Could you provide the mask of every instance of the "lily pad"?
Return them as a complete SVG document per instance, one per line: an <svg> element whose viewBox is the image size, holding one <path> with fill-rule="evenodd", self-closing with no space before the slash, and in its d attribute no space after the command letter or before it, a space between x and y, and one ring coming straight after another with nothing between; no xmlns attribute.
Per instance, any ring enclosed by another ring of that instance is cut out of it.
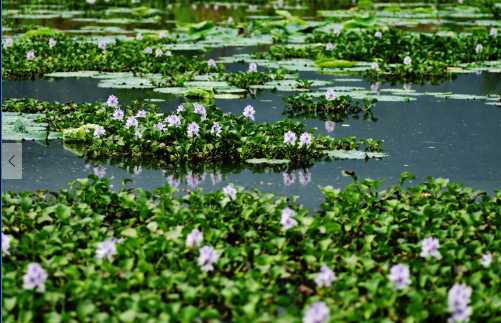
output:
<svg viewBox="0 0 501 323"><path fill-rule="evenodd" d="M253 159L247 159L246 162L250 164L254 164L257 165L261 164L276 165L280 165L287 164L291 161L287 159L273 159L259 158L255 158Z"/></svg>
<svg viewBox="0 0 501 323"><path fill-rule="evenodd" d="M367 152L355 150L334 150L330 151L325 151L325 152L329 157L337 159L351 159L356 160L371 159L388 157L388 155L384 153L376 152Z"/></svg>

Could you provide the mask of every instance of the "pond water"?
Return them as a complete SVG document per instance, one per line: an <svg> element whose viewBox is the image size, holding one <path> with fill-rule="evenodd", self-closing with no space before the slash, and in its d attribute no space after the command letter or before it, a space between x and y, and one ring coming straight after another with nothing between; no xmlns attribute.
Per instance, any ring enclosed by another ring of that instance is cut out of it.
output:
<svg viewBox="0 0 501 323"><path fill-rule="evenodd" d="M334 125L317 120L302 119L308 127L316 127L321 132L336 136L347 136L370 137L384 140L384 149L390 156L381 160L337 160L318 163L308 169L300 169L287 173L230 166L218 169L199 170L195 172L175 170L167 171L157 169L152 165L131 169L119 165L103 164L107 175L113 176L116 188L124 178L131 178L133 186L151 189L163 185L166 181L175 182L180 181L180 190L199 187L209 191L220 188L230 182L248 188L255 188L284 195L300 195L300 200L306 207L317 208L322 199L318 188L327 185L342 187L351 182L351 178L342 176L342 170L354 170L359 178L384 179L384 186L398 182L399 174L404 171L414 172L419 182L428 176L443 177L492 193L501 184L501 147L498 142L501 131L501 109L479 100L446 99L423 95L410 102L378 102L373 110L377 121L350 119ZM23 179L1 181L5 191L30 191L38 189L55 190L66 186L69 180L84 177L93 171L94 163L80 158L64 148L60 141L45 143L23 142ZM3 85L3 98L27 97L60 102L74 101L78 102L104 100L110 94L116 94L122 103L136 99L155 98L165 99L160 103L162 111L173 111L179 102L175 97L156 93L150 90L124 90L99 88L95 79L68 79L50 80L42 79L33 81L6 81ZM417 93L434 92L448 92L479 95L501 93L501 78L499 74L482 73L460 75L453 80L437 85L411 86ZM260 91L256 96L238 100L217 100L215 104L227 112L240 113L245 105L251 104L256 108L256 122L283 120L283 97L292 94L284 92ZM302 76L311 79L325 79L333 81L335 86L353 86L369 88L370 84L365 81L310 73ZM380 90L391 88L403 88L402 84L380 84Z"/></svg>

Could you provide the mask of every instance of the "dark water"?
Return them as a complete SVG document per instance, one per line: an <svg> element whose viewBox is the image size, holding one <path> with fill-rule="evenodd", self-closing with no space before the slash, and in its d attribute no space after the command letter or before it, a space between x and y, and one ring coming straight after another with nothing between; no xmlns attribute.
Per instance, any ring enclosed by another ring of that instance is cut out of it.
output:
<svg viewBox="0 0 501 323"><path fill-rule="evenodd" d="M384 186L398 182L399 174L405 170L417 174L417 181L423 181L427 176L444 177L491 193L501 187L501 108L486 105L484 101L448 100L425 96L417 96L417 100L412 102L378 102L374 110L377 121L351 120L336 124L330 135L368 137L384 140L384 150L391 156L382 160L361 161L357 160L340 160L317 163L308 170L297 170L287 173L262 170L258 171L247 168L229 168L192 174L183 174L144 167L132 170L116 165L105 165L106 175L114 177L114 185L119 186L122 179L131 178L135 187L154 188L160 186L169 180L180 181L180 188L184 189L198 186L206 190L218 189L230 182L250 188L254 187L284 195L299 195L302 203L311 208L317 207L322 200L318 187L328 185L342 187L352 180L341 175L342 169L354 170L360 179L367 177L384 180ZM4 191L29 191L39 189L54 190L66 186L68 181L85 176L93 171L94 165L65 150L61 142L51 142L47 145L26 141L23 145L23 180L2 180ZM52 101L74 101L78 102L104 100L111 94L117 95L121 102L154 97L166 99L161 104L163 111L173 111L180 101L172 96L163 95L147 90L98 89L96 80L82 79L62 79L64 80L9 81L4 83L3 97L31 97ZM494 74L465 74L453 80L436 86L412 86L417 92L434 91L483 95L501 92L501 76ZM227 112L240 113L246 104L251 104L256 108L256 122L280 120L284 118L282 97L290 93L265 91L258 93L256 97L237 100L218 100L217 105ZM317 120L303 120L310 127L317 127L319 132L327 133L325 122ZM334 85L369 86L366 82L348 82L335 80ZM334 79L330 76L308 75L309 78L321 78ZM402 85L381 84L381 88L398 87Z"/></svg>

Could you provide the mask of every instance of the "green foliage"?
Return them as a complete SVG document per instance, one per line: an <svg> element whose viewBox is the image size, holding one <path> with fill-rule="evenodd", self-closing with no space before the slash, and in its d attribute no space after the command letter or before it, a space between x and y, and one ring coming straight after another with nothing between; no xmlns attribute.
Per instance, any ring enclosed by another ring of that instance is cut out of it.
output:
<svg viewBox="0 0 501 323"><path fill-rule="evenodd" d="M55 192L3 193L2 198L2 221L4 233L12 236L9 255L2 262L3 283L2 316L4 322L30 321L32 317L45 321L55 320L104 322L113 321L211 321L264 322L275 321L300 322L306 306L315 301L324 301L330 309L332 322L391 321L435 322L447 320L447 291L456 281L472 286L472 322L491 322L501 315L501 282L500 277L501 227L501 193L492 196L437 178L406 189L396 185L378 193L378 182L373 180L358 181L341 190L327 187L322 190L325 198L320 211L311 213L290 199L256 191L239 190L235 200L231 200L220 191L210 193L194 192L180 197L168 185L153 191L123 189L111 190L109 181L91 177L73 182L68 188ZM221 255L212 272L203 272L197 263L199 250L185 246L186 237L195 228L203 232L203 245L212 245ZM29 262L39 262L48 273L45 293L40 293L22 289L22 278ZM411 274L411 284L406 290L396 290L388 279L389 267L397 263L408 264ZM431 236L440 240L442 259L426 259L420 256L420 241ZM98 243L113 237L119 239L117 253L112 260L97 260L95 254ZM334 270L337 276L331 287L317 287L314 280L323 263ZM298 225L285 231L279 222L284 207L294 208ZM495 253L494 261L487 269L482 266L479 259L487 252Z"/></svg>

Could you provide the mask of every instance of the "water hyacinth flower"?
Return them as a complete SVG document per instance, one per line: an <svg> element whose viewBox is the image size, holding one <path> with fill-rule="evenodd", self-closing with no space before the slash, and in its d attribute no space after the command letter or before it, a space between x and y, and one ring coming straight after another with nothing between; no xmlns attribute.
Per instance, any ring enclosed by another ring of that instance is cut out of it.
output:
<svg viewBox="0 0 501 323"><path fill-rule="evenodd" d="M234 23L234 21L233 17L229 16L231 17L228 17L227 22L227 24L231 24L230 25Z"/></svg>
<svg viewBox="0 0 501 323"><path fill-rule="evenodd" d="M481 264L484 268L488 268L491 264L493 260L493 258L492 253L488 252L487 253L483 255L480 262Z"/></svg>
<svg viewBox="0 0 501 323"><path fill-rule="evenodd" d="M334 49L334 45L333 44L329 42L328 44L327 42L325 49L328 51L332 51Z"/></svg>
<svg viewBox="0 0 501 323"><path fill-rule="evenodd" d="M36 263L30 263L28 266L27 271L23 277L23 288L29 290L35 289L39 292L45 292L45 283L48 277L47 273L40 264Z"/></svg>
<svg viewBox="0 0 501 323"><path fill-rule="evenodd" d="M253 121L255 120L255 110L252 105L247 105L244 109L243 114L245 117Z"/></svg>
<svg viewBox="0 0 501 323"><path fill-rule="evenodd" d="M203 233L197 229L193 229L186 239L186 245L188 248L192 248L197 247L202 243L203 239Z"/></svg>
<svg viewBox="0 0 501 323"><path fill-rule="evenodd" d="M104 127L103 129L103 127L98 125L98 126L95 127L93 135L95 138L99 138L106 134Z"/></svg>
<svg viewBox="0 0 501 323"><path fill-rule="evenodd" d="M119 103L118 98L116 96L112 95L110 95L107 100L106 103L108 107L112 107L114 108L118 107Z"/></svg>
<svg viewBox="0 0 501 323"><path fill-rule="evenodd" d="M250 63L248 68L248 72L257 72L257 64L253 62L251 63Z"/></svg>
<svg viewBox="0 0 501 323"><path fill-rule="evenodd" d="M304 146L308 147L310 146L312 142L311 135L309 133L305 132L301 134L299 141L300 142L299 144L300 146Z"/></svg>
<svg viewBox="0 0 501 323"><path fill-rule="evenodd" d="M207 63L209 68L217 68L217 64L215 60L211 58L209 58Z"/></svg>
<svg viewBox="0 0 501 323"><path fill-rule="evenodd" d="M330 321L330 311L326 304L323 302L317 302L312 304L307 308L303 317L303 323L326 323Z"/></svg>
<svg viewBox="0 0 501 323"><path fill-rule="evenodd" d="M157 48L155 51L155 57L158 57L156 58L163 56L163 53L161 49Z"/></svg>
<svg viewBox="0 0 501 323"><path fill-rule="evenodd" d="M412 59L408 56L406 56L403 61L403 64L406 65L411 65L412 63Z"/></svg>
<svg viewBox="0 0 501 323"><path fill-rule="evenodd" d="M223 188L224 195L230 199L231 200L236 200L237 194L237 190L230 184Z"/></svg>
<svg viewBox="0 0 501 323"><path fill-rule="evenodd" d="M4 43L4 48L8 48L13 46L13 39L9 37L7 38L5 38Z"/></svg>
<svg viewBox="0 0 501 323"><path fill-rule="evenodd" d="M170 126L172 126L178 128L181 126L181 117L177 115L173 114L174 115L168 115L170 116L166 117L164 121Z"/></svg>
<svg viewBox="0 0 501 323"><path fill-rule="evenodd" d="M379 70L379 64L377 62L373 62L372 64L371 62L371 69L377 71Z"/></svg>
<svg viewBox="0 0 501 323"><path fill-rule="evenodd" d="M324 125L326 132L330 133L334 131L335 129L336 123L333 121L326 121L324 124Z"/></svg>
<svg viewBox="0 0 501 323"><path fill-rule="evenodd" d="M189 124L187 130L187 135L189 138L196 137L199 135L199 125L195 122L193 122Z"/></svg>
<svg viewBox="0 0 501 323"><path fill-rule="evenodd" d="M176 110L177 113L181 113L185 111L185 108L183 104L182 104L178 105L178 106Z"/></svg>
<svg viewBox="0 0 501 323"><path fill-rule="evenodd" d="M52 48L56 46L57 42L54 38L50 38L48 42L49 48Z"/></svg>
<svg viewBox="0 0 501 323"><path fill-rule="evenodd" d="M134 128L138 127L138 123L137 119L133 116L129 116L126 121L126 127L129 128L134 127Z"/></svg>
<svg viewBox="0 0 501 323"><path fill-rule="evenodd" d="M292 173L288 173L284 172L283 174L282 172L283 179L283 183L285 186L289 186L293 184L294 184L295 180L295 175Z"/></svg>
<svg viewBox="0 0 501 323"><path fill-rule="evenodd" d="M106 173L106 169L104 167L100 166L93 168L93 172L95 176L101 179L105 177Z"/></svg>
<svg viewBox="0 0 501 323"><path fill-rule="evenodd" d="M147 115L147 111L143 110L139 110L136 115L136 118L145 118Z"/></svg>
<svg viewBox="0 0 501 323"><path fill-rule="evenodd" d="M142 41L143 37L142 33L138 33L136 36L136 40L140 41L141 39Z"/></svg>
<svg viewBox="0 0 501 323"><path fill-rule="evenodd" d="M375 38L382 38L382 33L380 31L376 31L374 35Z"/></svg>
<svg viewBox="0 0 501 323"><path fill-rule="evenodd" d="M108 259L106 260L112 261L113 257L117 252L116 247L116 239L110 239L99 243L96 249L96 258L99 259Z"/></svg>
<svg viewBox="0 0 501 323"><path fill-rule="evenodd" d="M195 103L193 104L194 112L197 114L201 116L202 120L205 120L207 115L206 109L205 109L204 105L203 105L199 103Z"/></svg>
<svg viewBox="0 0 501 323"><path fill-rule="evenodd" d="M144 49L144 53L148 54L152 54L153 53L153 49L151 47L147 47Z"/></svg>
<svg viewBox="0 0 501 323"><path fill-rule="evenodd" d="M155 129L156 128L162 132L165 131L166 127L164 123L158 123L155 125Z"/></svg>
<svg viewBox="0 0 501 323"><path fill-rule="evenodd" d="M455 283L448 293L448 311L453 315L449 318L448 322L461 322L468 321L472 313L471 307L469 305L472 292L472 288L464 284L459 284Z"/></svg>
<svg viewBox="0 0 501 323"><path fill-rule="evenodd" d="M35 52L32 50L31 50L27 52L26 55L26 59L29 61L31 61L35 59Z"/></svg>
<svg viewBox="0 0 501 323"><path fill-rule="evenodd" d="M222 129L219 123L218 122L214 122L211 128L211 134L212 132L215 136L219 137L221 135Z"/></svg>
<svg viewBox="0 0 501 323"><path fill-rule="evenodd" d="M493 37L497 37L497 29L493 27L492 27L489 32L489 35Z"/></svg>
<svg viewBox="0 0 501 323"><path fill-rule="evenodd" d="M281 218L280 222L284 230L288 230L292 228L298 224L298 222L294 219L295 213L295 211L287 207L282 210L281 214Z"/></svg>
<svg viewBox="0 0 501 323"><path fill-rule="evenodd" d="M3 255L9 255L10 253L11 236L3 233L1 235L2 254Z"/></svg>
<svg viewBox="0 0 501 323"><path fill-rule="evenodd" d="M198 263L201 268L204 272L208 272L214 270L214 264L218 261L219 257L219 254L213 247L209 246L203 246L200 250L200 254L198 259Z"/></svg>
<svg viewBox="0 0 501 323"><path fill-rule="evenodd" d="M476 54L480 54L483 50L483 45L481 44L477 44L475 48L475 50Z"/></svg>
<svg viewBox="0 0 501 323"><path fill-rule="evenodd" d="M98 43L98 48L102 50L103 51L105 51L107 48L107 42L103 40L100 40Z"/></svg>
<svg viewBox="0 0 501 323"><path fill-rule="evenodd" d="M339 24L336 24L334 28L334 31L333 32L335 36L339 36L341 32L342 28L343 27Z"/></svg>
<svg viewBox="0 0 501 323"><path fill-rule="evenodd" d="M328 89L325 94L325 98L329 101L332 101L336 99L336 94L334 90L332 89Z"/></svg>
<svg viewBox="0 0 501 323"><path fill-rule="evenodd" d="M124 116L124 111L122 109L118 108L114 110L112 117L112 119L117 120L123 120Z"/></svg>
<svg viewBox="0 0 501 323"><path fill-rule="evenodd" d="M159 38L162 39L167 37L167 35L165 31L160 31L158 35Z"/></svg>
<svg viewBox="0 0 501 323"><path fill-rule="evenodd" d="M421 251L420 256L426 258L433 257L437 259L441 259L441 255L439 250L440 244L438 238L428 237L421 241Z"/></svg>
<svg viewBox="0 0 501 323"><path fill-rule="evenodd" d="M284 141L283 139L284 144L289 145L294 145L296 143L297 137L295 133L291 131L287 131L284 135Z"/></svg>
<svg viewBox="0 0 501 323"><path fill-rule="evenodd" d="M335 279L336 279L336 275L335 274L330 268L325 265L322 265L320 271L317 275L315 279L315 284L316 282L317 287L330 287Z"/></svg>
<svg viewBox="0 0 501 323"><path fill-rule="evenodd" d="M405 289L411 284L410 273L408 266L403 264L396 264L398 265L393 265L390 270L390 273L388 277L390 281L394 284L395 288L400 289Z"/></svg>

